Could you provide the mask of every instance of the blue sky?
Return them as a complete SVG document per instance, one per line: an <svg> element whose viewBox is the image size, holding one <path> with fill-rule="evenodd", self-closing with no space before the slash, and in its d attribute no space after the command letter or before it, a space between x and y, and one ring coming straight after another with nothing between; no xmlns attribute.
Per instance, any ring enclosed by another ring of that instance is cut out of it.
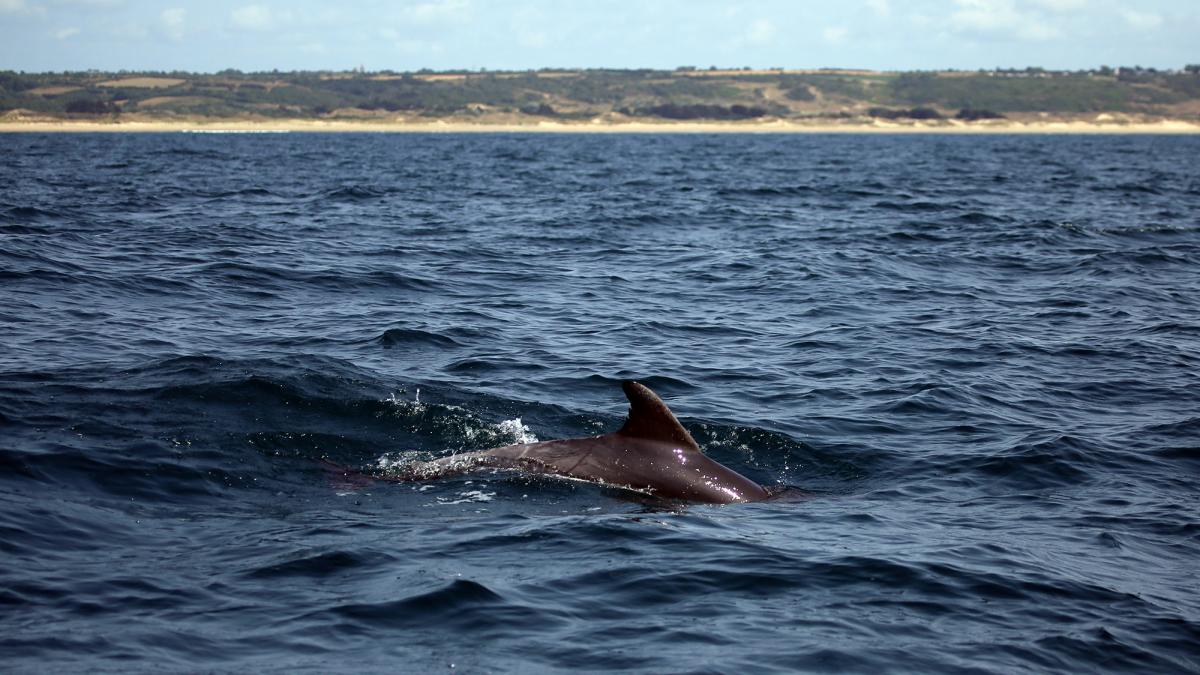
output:
<svg viewBox="0 0 1200 675"><path fill-rule="evenodd" d="M1200 0L825 0L811 2L760 0L423 0L401 1L215 0L208 2L124 0L0 0L0 69L33 71L99 69L215 71L230 67L243 70L348 69L522 69L546 67L674 68L681 65L735 67L857 67L894 70L1039 66L1072 69L1109 65L1138 65L1171 68L1200 62Z"/></svg>

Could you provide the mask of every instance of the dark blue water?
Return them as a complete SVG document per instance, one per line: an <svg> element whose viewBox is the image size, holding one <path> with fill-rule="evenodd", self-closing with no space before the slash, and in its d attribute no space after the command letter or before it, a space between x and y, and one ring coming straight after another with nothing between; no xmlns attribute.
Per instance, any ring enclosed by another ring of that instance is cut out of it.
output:
<svg viewBox="0 0 1200 675"><path fill-rule="evenodd" d="M458 672L1200 672L1200 137L295 135L282 136L4 135L0 159L0 665L4 671ZM638 378L663 396L711 457L767 485L800 487L810 498L720 507L660 503L609 488L551 478L482 473L420 485L372 482L331 475L320 459L373 472L380 464L514 442L605 433L623 420L622 378Z"/></svg>

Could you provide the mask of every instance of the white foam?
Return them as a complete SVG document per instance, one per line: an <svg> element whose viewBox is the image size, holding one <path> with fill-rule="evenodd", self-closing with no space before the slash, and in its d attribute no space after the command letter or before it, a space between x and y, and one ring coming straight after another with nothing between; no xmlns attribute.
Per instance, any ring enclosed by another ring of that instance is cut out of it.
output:
<svg viewBox="0 0 1200 675"><path fill-rule="evenodd" d="M390 404L405 414L423 414L426 410L426 406L420 403L419 396L419 388L414 400L410 401L398 398L395 393L390 393L388 397L382 402Z"/></svg>
<svg viewBox="0 0 1200 675"><path fill-rule="evenodd" d="M529 427L522 422L521 418L513 418L515 419L502 421L496 425L497 430L503 435L507 435L513 439L515 443L521 444L538 443L538 438L532 432Z"/></svg>
<svg viewBox="0 0 1200 675"><path fill-rule="evenodd" d="M456 448L445 448L453 452L464 452L471 448L499 447L504 445L537 443L539 439L519 417L492 424L486 423L458 406L436 404L446 409L461 412L454 423L462 437L462 443ZM418 462L426 462L435 459L438 453L410 450L384 453L376 459L376 467L384 472ZM420 415L426 413L428 406L420 402L420 390L416 389L414 400L401 399L393 392L381 402L392 405L403 415Z"/></svg>
<svg viewBox="0 0 1200 675"><path fill-rule="evenodd" d="M439 504L447 505L488 502L492 501L497 494L494 492L486 492L482 490L471 490L458 493L457 499L449 497L436 497Z"/></svg>
<svg viewBox="0 0 1200 675"><path fill-rule="evenodd" d="M387 452L376 459L376 467L382 471L386 471L395 467L405 466L415 462L424 461L431 459L430 453L414 450Z"/></svg>

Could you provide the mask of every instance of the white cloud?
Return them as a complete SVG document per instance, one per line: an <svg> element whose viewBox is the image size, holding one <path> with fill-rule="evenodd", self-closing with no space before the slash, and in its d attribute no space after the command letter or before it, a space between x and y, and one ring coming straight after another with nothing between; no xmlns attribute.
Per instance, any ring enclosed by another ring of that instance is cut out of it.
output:
<svg viewBox="0 0 1200 675"><path fill-rule="evenodd" d="M396 49L403 53L411 55L420 55L439 54L445 51L442 44L436 41L414 40L400 40L395 43Z"/></svg>
<svg viewBox="0 0 1200 675"><path fill-rule="evenodd" d="M66 27L55 32L54 37L59 40L65 40L81 33L81 29L77 27Z"/></svg>
<svg viewBox="0 0 1200 675"><path fill-rule="evenodd" d="M400 31L389 27L379 29L378 34L385 40L391 43L398 51L407 54L441 53L444 49L440 42L408 38Z"/></svg>
<svg viewBox="0 0 1200 675"><path fill-rule="evenodd" d="M108 31L110 35L125 40L139 40L148 37L149 32L145 25L138 23L122 23L114 26Z"/></svg>
<svg viewBox="0 0 1200 675"><path fill-rule="evenodd" d="M517 42L521 47L536 48L541 48L546 46L549 42L549 36L545 31L529 30L523 30L518 32L517 37Z"/></svg>
<svg viewBox="0 0 1200 675"><path fill-rule="evenodd" d="M957 32L972 33L983 35L1009 35L1028 40L1047 40L1060 36L1058 29L1046 23L1035 13L1018 10L1013 0L953 0L959 9L953 12L947 21L951 29Z"/></svg>
<svg viewBox="0 0 1200 675"><path fill-rule="evenodd" d="M772 42L776 33L776 29L774 25L771 21L764 19L759 19L751 23L746 32L745 37L747 43L754 45L763 45Z"/></svg>
<svg viewBox="0 0 1200 675"><path fill-rule="evenodd" d="M434 0L405 7L400 10L401 15L406 22L426 24L447 21L457 21L467 19L470 13L470 5L468 0Z"/></svg>
<svg viewBox="0 0 1200 675"><path fill-rule="evenodd" d="M888 0L866 0L866 4L878 17L883 18L890 16L891 12L891 7Z"/></svg>
<svg viewBox="0 0 1200 675"><path fill-rule="evenodd" d="M1087 5L1086 0L1033 0L1034 4L1056 12L1067 12L1082 9Z"/></svg>
<svg viewBox="0 0 1200 675"><path fill-rule="evenodd" d="M1019 16L1010 0L954 0L954 4L959 7L950 15L950 23L953 27L964 30L989 31L1007 29L1019 23Z"/></svg>
<svg viewBox="0 0 1200 675"><path fill-rule="evenodd" d="M1039 21L1029 21L1020 26L1016 33L1018 37L1029 40L1038 41L1045 41L1054 39L1061 36L1061 32L1055 27Z"/></svg>
<svg viewBox="0 0 1200 675"><path fill-rule="evenodd" d="M187 11L182 8L170 8L162 11L160 17L165 31L170 38L177 41L182 39L184 35L184 29Z"/></svg>
<svg viewBox="0 0 1200 675"><path fill-rule="evenodd" d="M847 28L839 26L827 27L823 29L822 34L825 41L832 45L839 45L844 43L849 33Z"/></svg>
<svg viewBox="0 0 1200 675"><path fill-rule="evenodd" d="M0 12L15 12L22 11L25 7L24 0L0 0Z"/></svg>
<svg viewBox="0 0 1200 675"><path fill-rule="evenodd" d="M113 7L120 6L125 4L125 0L55 0L55 4L66 5L86 6L107 7Z"/></svg>
<svg viewBox="0 0 1200 675"><path fill-rule="evenodd" d="M517 9L510 17L510 27L518 45L529 48L542 48L550 44L550 33L546 27L551 23L540 9L529 6Z"/></svg>
<svg viewBox="0 0 1200 675"><path fill-rule="evenodd" d="M245 30L269 30L275 26L275 18L272 12L268 7L254 4L241 7L234 10L231 15L234 25Z"/></svg>
<svg viewBox="0 0 1200 675"><path fill-rule="evenodd" d="M1121 12L1123 18L1131 27L1142 30L1150 30L1158 27L1162 24L1163 20L1160 15L1150 12L1140 12L1126 9Z"/></svg>

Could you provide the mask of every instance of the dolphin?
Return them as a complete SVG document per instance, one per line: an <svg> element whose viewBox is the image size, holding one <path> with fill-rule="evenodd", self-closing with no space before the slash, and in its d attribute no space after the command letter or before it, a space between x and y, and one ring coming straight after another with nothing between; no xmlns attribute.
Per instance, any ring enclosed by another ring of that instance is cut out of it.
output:
<svg viewBox="0 0 1200 675"><path fill-rule="evenodd" d="M561 476L639 491L660 498L719 504L764 500L771 495L762 486L706 456L663 401L650 389L634 381L623 381L622 387L630 405L627 418L620 430L599 436L503 446L479 452L461 453L431 461L409 463L387 477L394 480L426 480L464 473L480 467L506 468Z"/></svg>

